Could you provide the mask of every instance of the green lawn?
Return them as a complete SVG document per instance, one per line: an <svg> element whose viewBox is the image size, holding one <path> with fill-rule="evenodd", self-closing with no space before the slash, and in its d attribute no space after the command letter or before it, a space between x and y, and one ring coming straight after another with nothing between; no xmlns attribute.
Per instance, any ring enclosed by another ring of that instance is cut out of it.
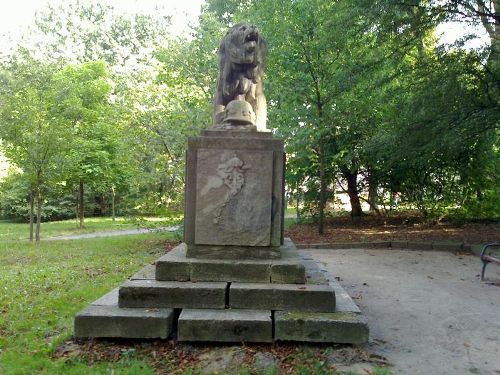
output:
<svg viewBox="0 0 500 375"><path fill-rule="evenodd" d="M141 227L149 227L168 226L179 223L183 216L174 216L168 219L162 218L145 218L137 219L125 218L119 217L113 222L111 218L85 218L85 227L82 229L79 228L79 223L76 219L50 222L41 222L41 239L69 234L90 233L101 231L131 229ZM11 241L24 240L29 238L29 224L23 223L13 223L5 221L0 221L0 241Z"/></svg>
<svg viewBox="0 0 500 375"><path fill-rule="evenodd" d="M0 374L31 374L36 373L55 374L89 374L89 364L73 360L68 362L52 357L53 350L61 343L71 338L73 331L73 319L76 313L91 302L118 285L142 267L159 257L163 253L164 242L173 235L162 233L151 233L140 235L81 240L49 241L33 244L26 241L0 241ZM149 368L139 360L125 365L120 363L97 363L90 365L92 369L91 373L110 373L111 368L119 368L121 373L152 373L151 369L140 371L140 367ZM0 232L3 233L4 224L0 222Z"/></svg>

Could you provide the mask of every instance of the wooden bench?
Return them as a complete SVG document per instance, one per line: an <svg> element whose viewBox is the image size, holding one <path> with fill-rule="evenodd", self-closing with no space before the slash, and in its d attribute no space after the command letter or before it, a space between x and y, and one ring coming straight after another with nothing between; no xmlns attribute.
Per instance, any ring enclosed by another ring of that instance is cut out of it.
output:
<svg viewBox="0 0 500 375"><path fill-rule="evenodd" d="M483 265L481 275L481 280L484 281L484 276L486 265L489 263L495 263L499 265L500 265L500 243L490 243L492 244L485 245L480 255L480 258L483 263Z"/></svg>

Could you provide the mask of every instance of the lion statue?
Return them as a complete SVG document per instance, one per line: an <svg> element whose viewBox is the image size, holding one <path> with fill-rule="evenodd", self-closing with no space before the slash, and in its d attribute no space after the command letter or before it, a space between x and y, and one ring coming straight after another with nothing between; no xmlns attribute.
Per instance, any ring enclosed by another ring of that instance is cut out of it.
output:
<svg viewBox="0 0 500 375"><path fill-rule="evenodd" d="M266 101L263 90L263 82L264 60L267 44L255 25L242 23L230 28L222 41L218 50L219 58L219 74L214 103L214 127L222 127L226 124L233 125L255 125L258 131L266 131ZM234 111L240 111L240 122Z"/></svg>

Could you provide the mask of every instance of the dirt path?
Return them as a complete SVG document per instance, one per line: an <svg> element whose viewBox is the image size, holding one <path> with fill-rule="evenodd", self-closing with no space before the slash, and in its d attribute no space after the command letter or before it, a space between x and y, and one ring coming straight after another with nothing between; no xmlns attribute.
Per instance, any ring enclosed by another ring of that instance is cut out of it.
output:
<svg viewBox="0 0 500 375"><path fill-rule="evenodd" d="M312 257L325 265L332 274L340 278L341 283L354 299L369 320L371 335L370 342L366 348L369 352L386 357L394 366L393 370L398 374L420 375L437 374L443 375L468 374L500 375L500 267L491 264L487 266L486 275L490 282L481 282L479 276L481 265L478 257L465 255L459 256L448 253L401 250L355 250L311 250Z"/></svg>

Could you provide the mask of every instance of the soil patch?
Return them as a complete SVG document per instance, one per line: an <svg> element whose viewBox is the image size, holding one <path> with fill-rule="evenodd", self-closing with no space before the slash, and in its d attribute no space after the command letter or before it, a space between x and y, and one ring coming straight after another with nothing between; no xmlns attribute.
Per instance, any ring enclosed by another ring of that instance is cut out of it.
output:
<svg viewBox="0 0 500 375"><path fill-rule="evenodd" d="M468 223L460 225L449 222L429 223L420 218L413 216L400 216L383 219L372 216L365 216L355 221L349 217L343 216L329 219L323 235L318 234L318 224L295 224L285 231L285 236L290 238L296 243L300 244L323 243L336 243L386 241L438 242L459 242L469 244L483 244L500 241L500 223L496 222L488 223Z"/></svg>

